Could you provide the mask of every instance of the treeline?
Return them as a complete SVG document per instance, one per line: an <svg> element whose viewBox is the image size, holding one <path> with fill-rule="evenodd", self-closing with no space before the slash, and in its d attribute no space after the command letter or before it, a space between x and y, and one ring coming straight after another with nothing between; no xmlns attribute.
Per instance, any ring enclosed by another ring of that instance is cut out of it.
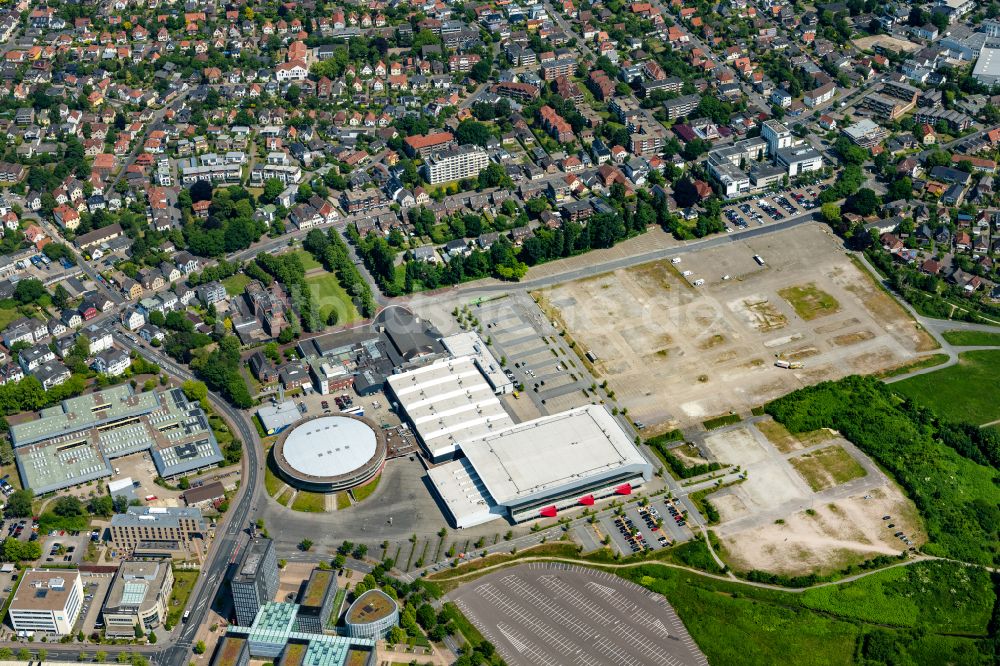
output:
<svg viewBox="0 0 1000 666"><path fill-rule="evenodd" d="M240 372L240 344L234 336L225 336L219 342L218 347L205 357L192 359L190 365L199 378L203 380L209 389L222 395L230 404L242 409L252 406L253 401L246 384Z"/></svg>
<svg viewBox="0 0 1000 666"><path fill-rule="evenodd" d="M4 416L30 411L35 411L55 405L68 398L82 394L86 386L86 378L79 374L72 374L69 380L48 390L44 389L40 381L33 376L27 376L18 382L0 385L0 413Z"/></svg>
<svg viewBox="0 0 1000 666"><path fill-rule="evenodd" d="M1000 562L1000 491L996 484L1000 447L1000 439L992 430L940 420L930 409L895 394L889 386L874 378L852 376L835 382L826 382L794 392L767 405L766 411L793 433L829 428L836 429L894 476L917 506L926 522L931 542L923 546L926 552L981 564L994 565Z"/></svg>
<svg viewBox="0 0 1000 666"><path fill-rule="evenodd" d="M356 308L366 318L372 318L378 309L370 287L352 260L346 242L335 229L329 229L327 233L315 229L310 231L302 246L313 255L316 260L321 262L327 271L335 274L341 287L351 296Z"/></svg>
<svg viewBox="0 0 1000 666"><path fill-rule="evenodd" d="M305 270L297 254L291 253L277 256L263 252L255 258L254 263L264 272L284 285L289 295L292 304L301 321L301 327L310 332L321 331L325 323L320 320L319 309L314 300L305 278ZM284 344L295 338L296 330L290 326L279 332L278 342ZM271 284L269 279L265 284Z"/></svg>
<svg viewBox="0 0 1000 666"><path fill-rule="evenodd" d="M190 274L187 278L188 283L192 288L207 283L218 280L222 280L232 276L239 272L243 267L243 262L230 262L224 259L220 259L216 265L206 267L201 272Z"/></svg>
<svg viewBox="0 0 1000 666"><path fill-rule="evenodd" d="M750 581L793 588L801 588L810 587L818 583L832 580L844 576L849 576L864 571L883 568L904 559L905 555L898 556L878 555L859 564L851 564L841 571L833 575L821 576L815 573L799 576L791 576L758 570L752 570L746 573L745 578Z"/></svg>
<svg viewBox="0 0 1000 666"><path fill-rule="evenodd" d="M647 226L656 222L656 212L646 201L635 207L624 204L624 192L612 186L612 196L616 211L592 215L585 225L566 220L557 230L541 226L532 230L532 235L517 248L503 235L487 250L475 248L464 255L459 254L438 263L416 260L408 253L403 256L403 270L398 270L396 249L383 237L372 233L362 239L357 232L349 229L361 257L384 293L395 296L425 289L432 289L487 277L516 281L523 277L530 266L587 252L593 249L612 247L620 241L645 231Z"/></svg>

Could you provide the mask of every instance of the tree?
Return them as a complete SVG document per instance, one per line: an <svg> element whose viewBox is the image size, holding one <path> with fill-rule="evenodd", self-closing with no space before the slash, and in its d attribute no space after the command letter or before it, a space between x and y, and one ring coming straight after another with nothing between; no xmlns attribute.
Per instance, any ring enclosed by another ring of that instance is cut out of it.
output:
<svg viewBox="0 0 1000 666"><path fill-rule="evenodd" d="M182 390L189 401L200 402L206 400L208 395L208 390L206 385L204 382L196 380L187 380L182 385Z"/></svg>
<svg viewBox="0 0 1000 666"><path fill-rule="evenodd" d="M53 304L56 308L62 309L67 306L69 299L69 293L61 283L58 283L54 289L52 298Z"/></svg>
<svg viewBox="0 0 1000 666"><path fill-rule="evenodd" d="M303 551L308 551L313 547L313 542L309 539L304 539L298 543L298 548Z"/></svg>
<svg viewBox="0 0 1000 666"><path fill-rule="evenodd" d="M333 559L331 564L334 569L343 569L346 563L346 557L342 554L337 553Z"/></svg>
<svg viewBox="0 0 1000 666"><path fill-rule="evenodd" d="M182 490L188 490L191 486L189 478L186 476L184 476L179 479L178 484L178 488Z"/></svg>
<svg viewBox="0 0 1000 666"><path fill-rule="evenodd" d="M41 281L33 278L29 278L18 282L14 292L14 297L20 304L34 303L47 293Z"/></svg>
<svg viewBox="0 0 1000 666"><path fill-rule="evenodd" d="M108 495L99 495L89 500L88 505L88 509L92 514L103 517L110 517L115 512L114 501L112 497Z"/></svg>
<svg viewBox="0 0 1000 666"><path fill-rule="evenodd" d="M488 81L492 72L491 62L485 58L478 62L471 68L470 77L474 80L480 83Z"/></svg>
<svg viewBox="0 0 1000 666"><path fill-rule="evenodd" d="M193 653L200 655L206 653L206 646L204 642L199 640L196 643L193 648Z"/></svg>
<svg viewBox="0 0 1000 666"><path fill-rule="evenodd" d="M38 541L30 542L32 541L23 542L11 537L7 537L3 542L3 558L5 561L14 562L26 561L38 559L41 555L41 547Z"/></svg>
<svg viewBox="0 0 1000 666"><path fill-rule="evenodd" d="M25 489L16 491L10 495L7 501L6 511L6 515L10 517L22 518L32 515L32 505L34 497L33 492L29 489Z"/></svg>
<svg viewBox="0 0 1000 666"><path fill-rule="evenodd" d="M53 504L52 511L57 515L63 517L71 517L83 515L83 507L79 499L75 496L67 495L58 498Z"/></svg>
<svg viewBox="0 0 1000 666"><path fill-rule="evenodd" d="M435 626L436 622L436 615L432 606L427 603L423 603L417 610L416 615L416 619L419 625L426 631Z"/></svg>
<svg viewBox="0 0 1000 666"><path fill-rule="evenodd" d="M825 221L830 224L833 225L839 224L841 220L840 206L834 203L824 203L821 207L821 213Z"/></svg>
<svg viewBox="0 0 1000 666"><path fill-rule="evenodd" d="M390 630L387 636L387 641L391 644L400 644L406 642L407 638L406 632L401 628L397 626L393 626Z"/></svg>
<svg viewBox="0 0 1000 666"><path fill-rule="evenodd" d="M356 559L362 559L366 556L368 549L366 545L362 544L358 544L352 551L352 556Z"/></svg>
<svg viewBox="0 0 1000 666"><path fill-rule="evenodd" d="M873 214L877 209L879 205L879 201L877 196L874 191L868 188L862 188L847 198L844 207L862 216L867 216Z"/></svg>
<svg viewBox="0 0 1000 666"><path fill-rule="evenodd" d="M464 120L459 125L455 133L456 140L460 145L471 144L483 146L493 137L488 125L472 120Z"/></svg>

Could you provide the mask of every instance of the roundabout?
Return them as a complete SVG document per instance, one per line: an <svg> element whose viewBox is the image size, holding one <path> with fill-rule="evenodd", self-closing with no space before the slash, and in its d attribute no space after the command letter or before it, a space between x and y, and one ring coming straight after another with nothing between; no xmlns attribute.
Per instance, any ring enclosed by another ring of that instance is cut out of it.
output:
<svg viewBox="0 0 1000 666"><path fill-rule="evenodd" d="M272 449L276 469L279 476L290 485L300 490L324 493L344 491L369 482L380 473L385 462L387 451L386 439L375 424L365 418L346 414L320 416L298 423L284 435Z"/></svg>

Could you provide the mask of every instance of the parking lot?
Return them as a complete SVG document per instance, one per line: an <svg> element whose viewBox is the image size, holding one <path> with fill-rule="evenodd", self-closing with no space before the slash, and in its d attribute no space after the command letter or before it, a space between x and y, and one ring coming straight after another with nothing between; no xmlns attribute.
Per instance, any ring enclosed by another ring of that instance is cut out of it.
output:
<svg viewBox="0 0 1000 666"><path fill-rule="evenodd" d="M639 665L674 666L707 664L707 660L692 639L672 608L663 597L614 575L571 565L532 563L491 574L452 593L451 598L469 619L497 649L510 666L559 666L572 664L586 666L630 666Z"/></svg>
<svg viewBox="0 0 1000 666"><path fill-rule="evenodd" d="M727 230L744 229L754 225L762 226L770 222L775 222L809 212L819 206L817 197L822 186L818 185L800 188L787 188L773 194L759 194L732 204L724 208L723 215L728 221Z"/></svg>
<svg viewBox="0 0 1000 666"><path fill-rule="evenodd" d="M693 537L692 532L683 516L684 508L662 497L657 497L645 507L637 505L629 505L621 516L602 516L599 520L601 531L610 536L613 546L625 555L639 554L645 550L656 550L687 541Z"/></svg>
<svg viewBox="0 0 1000 666"><path fill-rule="evenodd" d="M497 300L480 303L473 311L483 326L483 335L492 339L494 355L506 359L506 371L515 383L523 385L524 390L517 399L508 402L508 406L522 421L539 416L556 413L591 402L585 391L594 383L591 376L531 299L524 294L518 293ZM530 409L518 402L530 402L535 409Z"/></svg>
<svg viewBox="0 0 1000 666"><path fill-rule="evenodd" d="M83 631L86 636L102 626L99 621L101 608L109 590L114 574L103 574L85 573L81 575L84 588L84 599L80 614L73 631Z"/></svg>

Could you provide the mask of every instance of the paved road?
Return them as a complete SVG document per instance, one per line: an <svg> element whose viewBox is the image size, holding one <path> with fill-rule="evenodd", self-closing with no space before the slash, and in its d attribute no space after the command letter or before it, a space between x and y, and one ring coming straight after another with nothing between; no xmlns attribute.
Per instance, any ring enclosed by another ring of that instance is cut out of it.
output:
<svg viewBox="0 0 1000 666"><path fill-rule="evenodd" d="M244 533L250 522L255 520L263 491L260 481L262 460L260 441L255 429L243 413L230 407L220 396L210 392L209 398L215 410L224 416L236 429L244 444L244 469L237 500L223 521L219 522L215 538L207 557L208 564L202 570L202 574L193 591L189 607L191 614L188 622L182 625L179 634L165 651L163 663L173 665L185 664L196 634L202 625L223 580L229 563L244 538ZM183 380L194 379L190 371L154 348L133 342L117 329L113 335L120 346L139 352L147 358L159 364L164 371Z"/></svg>

